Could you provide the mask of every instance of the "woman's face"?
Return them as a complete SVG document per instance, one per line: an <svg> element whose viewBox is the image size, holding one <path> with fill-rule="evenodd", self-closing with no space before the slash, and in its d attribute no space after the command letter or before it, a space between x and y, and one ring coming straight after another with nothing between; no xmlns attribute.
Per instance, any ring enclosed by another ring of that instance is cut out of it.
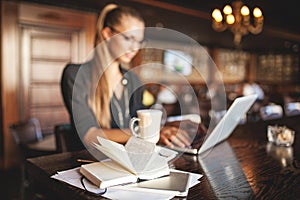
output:
<svg viewBox="0 0 300 200"><path fill-rule="evenodd" d="M143 22L131 16L123 16L120 21L120 24L116 25L112 27L106 27L103 31L104 38L107 40L108 47L111 55L119 62L124 63L129 63L137 53L140 48L144 38L144 30L145 26Z"/></svg>
<svg viewBox="0 0 300 200"><path fill-rule="evenodd" d="M125 63L129 63L137 53L140 48L144 38L144 23L141 21L131 16L123 16L120 21L121 23L113 27L109 27L110 37L112 37L108 40L108 44L109 50L111 54L118 62Z"/></svg>

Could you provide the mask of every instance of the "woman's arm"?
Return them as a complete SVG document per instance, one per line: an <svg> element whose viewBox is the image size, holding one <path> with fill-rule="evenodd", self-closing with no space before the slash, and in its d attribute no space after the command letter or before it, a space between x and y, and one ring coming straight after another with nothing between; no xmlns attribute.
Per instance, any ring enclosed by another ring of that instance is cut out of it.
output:
<svg viewBox="0 0 300 200"><path fill-rule="evenodd" d="M96 143L98 142L97 137L98 136L123 144L125 144L131 136L130 130L128 129L103 129L94 127L90 127L83 138L85 144L89 146L91 146L95 141Z"/></svg>
<svg viewBox="0 0 300 200"><path fill-rule="evenodd" d="M125 144L132 135L131 134L129 129L102 129L94 127L91 127L87 132L84 137L83 139L85 144L91 147L94 142L98 143L97 136L98 136L123 144ZM160 134L160 138L159 143L167 146L172 147L175 145L180 147L189 146L191 143L191 139L188 135L186 131L182 130L177 127L173 126L166 126L161 129Z"/></svg>

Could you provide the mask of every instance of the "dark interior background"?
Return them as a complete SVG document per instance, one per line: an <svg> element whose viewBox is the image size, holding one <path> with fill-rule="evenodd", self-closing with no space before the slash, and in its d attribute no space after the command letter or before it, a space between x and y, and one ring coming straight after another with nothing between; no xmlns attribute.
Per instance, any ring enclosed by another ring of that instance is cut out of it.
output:
<svg viewBox="0 0 300 200"><path fill-rule="evenodd" d="M146 20L147 26L161 26L182 32L193 38L201 44L211 46L231 48L235 48L233 44L233 35L230 31L218 32L214 31L211 26L211 13L214 8L221 8L228 3L230 4L234 1L224 0L216 0L212 1L208 0L203 1L197 0L126 0L119 1L101 0L27 0L25 1L42 3L50 5L54 5L81 10L99 13L104 6L109 3L114 3L132 6L141 11ZM276 0L244 0L243 2L252 10L257 6L262 9L264 17L264 27L262 32L257 35L249 34L242 37L241 49L250 51L277 52L275 51L295 52L299 52L300 36L300 27L297 21L300 17L299 7L296 4L297 0L288 0L282 1ZM171 41L172 38L165 38Z"/></svg>

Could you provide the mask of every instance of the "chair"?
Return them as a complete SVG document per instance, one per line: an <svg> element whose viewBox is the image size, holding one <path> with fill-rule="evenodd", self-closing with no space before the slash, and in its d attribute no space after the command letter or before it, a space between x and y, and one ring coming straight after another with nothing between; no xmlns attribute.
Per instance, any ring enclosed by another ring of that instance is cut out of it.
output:
<svg viewBox="0 0 300 200"><path fill-rule="evenodd" d="M27 121L15 123L9 126L9 130L13 137L18 147L21 159L21 172L22 176L21 183L21 188L20 195L23 200L25 193L25 188L29 185L29 181L27 179L25 169L25 160L28 158L36 157L44 155L48 155L52 154L57 153L55 142L55 138L54 135L46 137L43 136L40 126L39 120L36 118L32 118Z"/></svg>
<svg viewBox="0 0 300 200"><path fill-rule="evenodd" d="M285 115L287 116L291 116L300 115L300 102L288 102L290 103L286 103L285 106Z"/></svg>
<svg viewBox="0 0 300 200"><path fill-rule="evenodd" d="M283 110L281 106L276 104L269 104L271 105L264 106L260 108L260 114L262 119L265 120L277 119L282 117L283 115Z"/></svg>
<svg viewBox="0 0 300 200"><path fill-rule="evenodd" d="M55 134L57 150L60 152L66 152L77 151L81 150L85 148L76 132L73 129L71 125L72 124L60 124L56 125L54 130Z"/></svg>

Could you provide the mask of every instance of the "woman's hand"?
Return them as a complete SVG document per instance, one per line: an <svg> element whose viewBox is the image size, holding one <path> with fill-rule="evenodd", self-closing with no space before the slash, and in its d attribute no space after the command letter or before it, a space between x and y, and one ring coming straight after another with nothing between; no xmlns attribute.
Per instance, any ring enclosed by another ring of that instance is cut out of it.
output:
<svg viewBox="0 0 300 200"><path fill-rule="evenodd" d="M162 128L160 132L160 136L159 143L161 143L166 145L172 148L175 145L182 148L186 146L190 146L191 142L191 138L189 136L187 132L174 126L166 126Z"/></svg>

